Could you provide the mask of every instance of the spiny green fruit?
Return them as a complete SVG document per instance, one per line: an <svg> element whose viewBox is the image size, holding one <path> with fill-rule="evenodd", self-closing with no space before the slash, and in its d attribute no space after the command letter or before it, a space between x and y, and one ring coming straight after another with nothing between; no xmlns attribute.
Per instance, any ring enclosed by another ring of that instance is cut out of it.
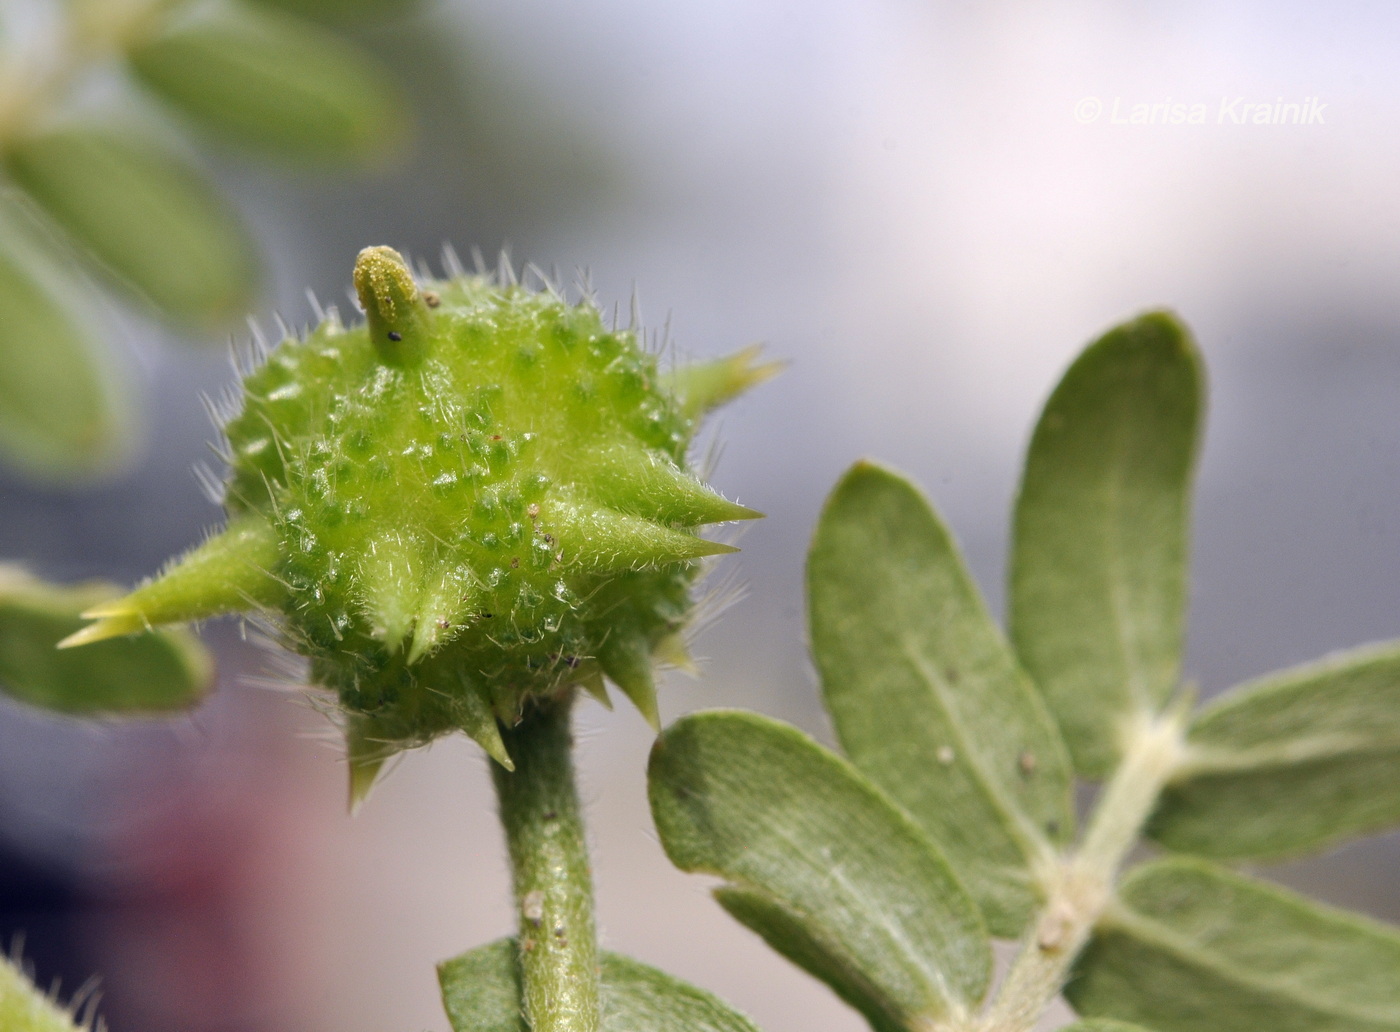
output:
<svg viewBox="0 0 1400 1032"><path fill-rule="evenodd" d="M675 658L701 558L735 550L697 536L694 527L761 515L716 494L687 469L687 450L703 414L774 372L751 351L665 375L631 332L608 331L592 303L569 304L556 292L461 275L420 288L398 252L380 246L361 251L353 278L367 324L348 330L333 315L302 339L286 339L242 382L242 410L225 425L230 467L225 493L228 526L130 595L85 614L98 620L67 641L76 645L165 623L249 610L271 614L288 646L310 658L313 681L335 691L345 712L354 799L364 794L387 756L460 728L510 768L497 723L517 721L527 698L582 687L606 701L605 674L656 724L653 657Z"/></svg>
<svg viewBox="0 0 1400 1032"><path fill-rule="evenodd" d="M0 955L0 1028L10 1032L92 1032L93 1028L106 1027L95 1019L95 995L81 990L74 1005L67 1007L60 1004L53 995L42 992L34 984L21 963Z"/></svg>

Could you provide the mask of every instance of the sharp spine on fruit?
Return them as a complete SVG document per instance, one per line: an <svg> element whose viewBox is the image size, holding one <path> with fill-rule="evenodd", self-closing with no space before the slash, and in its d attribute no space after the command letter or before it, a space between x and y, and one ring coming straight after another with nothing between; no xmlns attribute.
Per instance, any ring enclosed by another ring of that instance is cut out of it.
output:
<svg viewBox="0 0 1400 1032"><path fill-rule="evenodd" d="M678 630L664 636L658 640L652 650L652 655L655 661L678 669L692 676L698 676L699 669L690 651L683 631Z"/></svg>
<svg viewBox="0 0 1400 1032"><path fill-rule="evenodd" d="M680 526L693 526L759 518L763 513L727 500L660 454L638 447L618 446L581 460L593 469L588 482L592 493L605 504L622 512Z"/></svg>
<svg viewBox="0 0 1400 1032"><path fill-rule="evenodd" d="M70 647L128 634L162 624L187 622L274 604L285 595L285 588L271 572L278 562L278 541L271 527L260 517L246 516L233 521L224 532L216 534L169 566L162 574L121 598L94 606L82 615L97 622L64 639L60 647Z"/></svg>
<svg viewBox="0 0 1400 1032"><path fill-rule="evenodd" d="M633 703L655 731L661 730L653 667L649 651L643 642L619 634L608 639L600 649L599 660L605 673Z"/></svg>
<svg viewBox="0 0 1400 1032"><path fill-rule="evenodd" d="M435 577L428 579L414 622L412 640L407 657L408 664L415 664L457 631L480 594L480 589L469 569L442 563Z"/></svg>
<svg viewBox="0 0 1400 1032"><path fill-rule="evenodd" d="M370 721L356 715L350 715L345 726L346 752L348 771L348 809L352 815L356 812L381 774L387 760L395 750L391 744L372 738Z"/></svg>
<svg viewBox="0 0 1400 1032"><path fill-rule="evenodd" d="M103 617L71 634L57 643L57 648L70 648L94 643L112 638L121 637L149 630L151 626L138 614L121 614L108 617Z"/></svg>
<svg viewBox="0 0 1400 1032"><path fill-rule="evenodd" d="M458 704L459 725L464 732L481 746L493 760L509 771L514 771L514 764L504 744L495 712L488 694L478 685L471 683L466 677L459 674L460 688L456 696Z"/></svg>
<svg viewBox="0 0 1400 1032"><path fill-rule="evenodd" d="M417 565L422 552L419 544L396 531L378 536L370 541L366 552L359 564L359 576L361 604L370 620L374 635L385 643L392 651L396 651L412 633L422 605L421 572Z"/></svg>
<svg viewBox="0 0 1400 1032"><path fill-rule="evenodd" d="M683 412L688 418L696 419L773 377L784 368L785 363L775 361L759 362L763 346L755 344L718 359L679 367L672 371L669 377L669 385L676 396Z"/></svg>
<svg viewBox="0 0 1400 1032"><path fill-rule="evenodd" d="M602 669L591 662L586 672L579 677L576 683L586 692L611 712L614 707L605 684Z"/></svg>
<svg viewBox="0 0 1400 1032"><path fill-rule="evenodd" d="M541 512L541 525L547 524L558 546L562 561L601 571L619 571L638 570L738 551L733 546L700 538L689 532L672 529L647 519L609 509L553 500Z"/></svg>

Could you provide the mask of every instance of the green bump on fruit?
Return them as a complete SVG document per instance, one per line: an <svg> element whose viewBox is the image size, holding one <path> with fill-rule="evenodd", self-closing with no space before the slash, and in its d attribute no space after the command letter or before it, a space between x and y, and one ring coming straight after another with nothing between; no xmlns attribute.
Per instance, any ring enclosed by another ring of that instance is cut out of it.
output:
<svg viewBox="0 0 1400 1032"><path fill-rule="evenodd" d="M357 261L354 272L354 286L366 318L369 337L386 363L400 364L422 359L431 331L428 307L410 271L399 254L391 248L382 246L363 249Z"/></svg>
<svg viewBox="0 0 1400 1032"><path fill-rule="evenodd" d="M761 515L721 497L690 472L686 454L704 413L773 373L752 351L665 375L632 332L609 331L591 302L572 306L556 294L464 275L420 287L397 251L377 246L361 252L353 276L367 324L348 330L332 317L301 339L286 339L243 382L243 410L225 426L231 465L226 488L227 528L135 592L88 614L99 620L68 641L76 645L158 624L252 609L273 617L289 646L310 658L313 680L337 693L344 712L354 798L362 797L387 757L453 730L464 730L509 768L497 723L517 721L527 698L582 688L605 702L607 676L657 724L653 661L689 662L676 636L687 626L700 559L735 549L697 536L695 527Z"/></svg>

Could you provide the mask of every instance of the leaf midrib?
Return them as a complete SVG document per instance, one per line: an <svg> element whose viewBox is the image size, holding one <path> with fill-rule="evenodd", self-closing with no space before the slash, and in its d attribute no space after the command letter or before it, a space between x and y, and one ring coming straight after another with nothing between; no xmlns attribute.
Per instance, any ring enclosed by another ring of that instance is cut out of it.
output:
<svg viewBox="0 0 1400 1032"><path fill-rule="evenodd" d="M1128 578L1124 575L1126 550L1123 541L1123 490L1131 436L1121 403L1114 415L1110 449L1112 461L1104 481L1103 492L1107 514L1104 555L1108 593L1120 661L1131 701L1140 709L1151 707L1155 701L1149 697L1148 687L1144 682L1144 666L1141 653L1141 636L1127 587Z"/></svg>
<svg viewBox="0 0 1400 1032"><path fill-rule="evenodd" d="M1205 969L1244 988L1277 995L1284 1001L1321 1013L1400 1028L1400 1012L1391 1006L1388 1013L1350 1007L1339 1001L1319 997L1306 988L1282 979L1253 976L1245 969L1235 966L1222 952L1210 950L1164 924L1119 903L1112 907L1101 921L1099 926L1119 929L1196 967Z"/></svg>
<svg viewBox="0 0 1400 1032"><path fill-rule="evenodd" d="M1329 735L1297 739L1275 746L1257 746L1241 749L1193 746L1187 759L1171 783L1178 784L1196 777L1220 775L1255 773L1272 768L1293 766L1329 760L1372 758L1390 753L1400 753L1400 733L1376 737L1354 733Z"/></svg>
<svg viewBox="0 0 1400 1032"><path fill-rule="evenodd" d="M949 1007L963 1000L961 994L952 991L943 972L936 968L930 968L922 961L912 942L883 915L870 926L882 931L897 953L905 959L907 967L920 975L935 997L931 1002ZM725 879L734 888L766 897L804 919L809 926L826 930L829 926L812 915L796 901L742 876L736 877L734 872L698 866L693 870ZM870 909L859 904L866 898L864 893L855 892L851 884L840 871L838 863L823 869L807 863L808 869L822 876L833 876L846 891L845 899L850 910L869 919ZM789 848L790 855L805 858L808 853L807 844L799 841L779 826L771 823L766 826L770 834L784 842ZM823 933L819 940L831 942L832 936ZM843 942L842 951L849 956L849 948Z"/></svg>
<svg viewBox="0 0 1400 1032"><path fill-rule="evenodd" d="M967 765L975 782L1008 823L1007 828L1027 863L1032 869L1052 851L1053 847L1041 834L1038 828L991 773L988 760L980 750L975 748L957 707L951 702L953 695L948 684L924 658L910 635L900 635L900 648L942 709L954 740L955 757L967 756Z"/></svg>

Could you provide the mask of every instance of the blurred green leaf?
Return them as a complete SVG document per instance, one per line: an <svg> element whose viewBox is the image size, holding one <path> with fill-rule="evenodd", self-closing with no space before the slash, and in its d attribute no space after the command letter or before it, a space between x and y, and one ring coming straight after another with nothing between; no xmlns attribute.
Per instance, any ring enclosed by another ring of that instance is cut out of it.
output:
<svg viewBox="0 0 1400 1032"><path fill-rule="evenodd" d="M169 316L188 322L217 323L245 313L251 303L257 274L252 245L235 214L197 171L150 139L90 126L69 126L12 141L4 158L10 176L56 221L118 277Z"/></svg>
<svg viewBox="0 0 1400 1032"><path fill-rule="evenodd" d="M753 1024L708 993L628 957L604 951L601 958L603 1032L757 1032ZM438 973L445 1009L454 1032L529 1032L521 1008L521 988L515 940L507 937L439 964Z"/></svg>
<svg viewBox="0 0 1400 1032"><path fill-rule="evenodd" d="M26 251L13 249L11 239L0 239L0 310L5 316L0 328L0 449L10 461L45 479L65 479L92 474L110 467L126 450L127 414L119 394L120 383L105 370L79 325L40 278L33 274Z"/></svg>
<svg viewBox="0 0 1400 1032"><path fill-rule="evenodd" d="M918 821L941 849L981 907L994 934L1016 938L1042 895L1032 875L1073 832L1070 764L1057 728L985 607L946 528L915 487L898 474L868 463L857 463L835 488L822 514L807 563L812 648L837 734L850 759Z"/></svg>
<svg viewBox="0 0 1400 1032"><path fill-rule="evenodd" d="M1058 1030L1058 1032L1152 1032L1143 1026L1107 1019L1092 1019L1073 1023Z"/></svg>
<svg viewBox="0 0 1400 1032"><path fill-rule="evenodd" d="M204 698L212 684L212 661L197 640L186 631L163 631L106 641L76 649L56 649L56 643L89 623L79 615L94 604L122 595L122 588L94 583L72 586L57 586L44 583L11 566L0 566L0 690L25 703L57 712L80 715L103 715L159 713L189 709Z"/></svg>
<svg viewBox="0 0 1400 1032"><path fill-rule="evenodd" d="M1295 894L1233 874L1204 861L1179 858L1150 863L1132 872L1121 887L1120 902L1107 913L1066 988L1066 996L1081 1014L1140 1022L1162 1032L1394 1032L1400 1028L1400 934L1394 929L1347 913L1323 907Z"/></svg>
<svg viewBox="0 0 1400 1032"><path fill-rule="evenodd" d="M721 903L780 952L829 985L880 1029L911 1028L936 1018L965 1013L985 992L990 972L989 942L978 910L925 834L845 761L790 726L752 713L723 711L696 714L676 722L656 740L649 767L649 794L653 815L666 853L680 869L719 875L731 884L717 894Z"/></svg>
<svg viewBox="0 0 1400 1032"><path fill-rule="evenodd" d="M383 158L402 146L409 136L411 113L391 76L371 55L300 18L241 5L224 5L194 17L175 20L167 29L130 49L130 66L140 81L196 122L236 143L297 160L366 162Z"/></svg>
<svg viewBox="0 0 1400 1032"><path fill-rule="evenodd" d="M1191 752L1186 775L1168 787L1149 833L1169 848L1221 858L1275 858L1325 846L1350 837L1400 825L1400 642L1381 646L1340 654L1311 665L1275 674L1231 691L1202 711L1188 733Z"/></svg>
<svg viewBox="0 0 1400 1032"><path fill-rule="evenodd" d="M1113 329L1081 353L1051 396L1033 434L1015 511L1010 602L1010 636L1023 665L1043 691L1082 774L1101 777L1113 763L1121 723L1137 713L1157 711L1177 685L1186 595L1190 486L1203 405L1203 368L1187 331L1172 315L1157 311Z"/></svg>
<svg viewBox="0 0 1400 1032"><path fill-rule="evenodd" d="M422 0L253 0L259 6L269 8L330 24L356 24L369 19L384 19L401 17L419 10L423 5Z"/></svg>

